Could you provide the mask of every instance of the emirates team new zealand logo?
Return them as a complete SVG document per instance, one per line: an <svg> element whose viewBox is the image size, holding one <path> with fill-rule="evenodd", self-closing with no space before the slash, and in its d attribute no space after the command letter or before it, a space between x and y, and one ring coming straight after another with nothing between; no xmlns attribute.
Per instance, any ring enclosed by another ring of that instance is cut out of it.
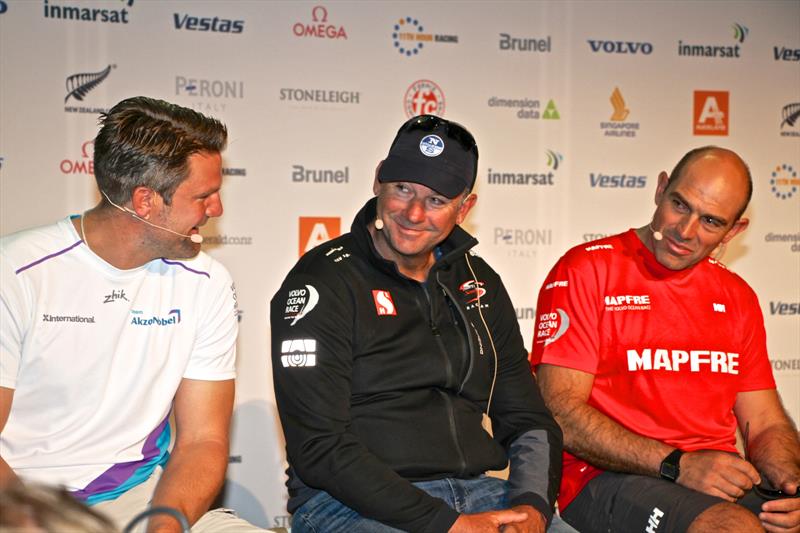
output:
<svg viewBox="0 0 800 533"><path fill-rule="evenodd" d="M108 65L104 70L94 73L80 73L71 75L66 78L66 88L68 93L65 99L65 105L71 96L76 100L82 101L85 96L107 78L111 71L113 65Z"/></svg>

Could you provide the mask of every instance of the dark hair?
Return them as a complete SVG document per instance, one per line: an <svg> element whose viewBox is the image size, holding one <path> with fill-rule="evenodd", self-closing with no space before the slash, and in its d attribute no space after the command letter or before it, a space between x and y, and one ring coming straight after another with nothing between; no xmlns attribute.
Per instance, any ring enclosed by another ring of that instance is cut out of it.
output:
<svg viewBox="0 0 800 533"><path fill-rule="evenodd" d="M753 185L751 173L749 167L739 155L732 151L712 145L708 145L690 150L681 158L672 171L669 177L666 190L670 188L676 179L680 177L689 163L702 156L714 151L721 151L728 152L735 156L741 164L745 170L747 179L747 193L745 202L737 214L736 221L740 218L748 206L752 196L753 190Z"/></svg>
<svg viewBox="0 0 800 533"><path fill-rule="evenodd" d="M176 188L188 176L188 157L199 152L219 153L224 149L227 141L227 129L221 122L192 110L161 100L138 96L121 101L100 118L101 129L94 142L94 174L98 186L114 203L123 204L128 202L134 189L139 186L149 187L161 195L165 203L169 205Z"/></svg>

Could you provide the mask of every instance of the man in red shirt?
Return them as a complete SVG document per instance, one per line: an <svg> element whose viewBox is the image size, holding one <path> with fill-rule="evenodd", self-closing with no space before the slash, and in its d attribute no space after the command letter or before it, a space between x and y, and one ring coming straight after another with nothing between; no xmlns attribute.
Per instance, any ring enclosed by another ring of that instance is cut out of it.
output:
<svg viewBox="0 0 800 533"><path fill-rule="evenodd" d="M669 176L663 171L659 176L654 217L647 226L573 248L564 255L549 274L539 294L532 357L544 398L564 431L565 453L559 504L563 518L580 531L691 531L800 531L800 451L797 430L780 403L767 355L763 320L755 293L742 279L709 256L748 226L742 215L752 194L752 180L746 164L732 151L705 146L687 153ZM745 458L736 453L736 424L745 436Z"/></svg>

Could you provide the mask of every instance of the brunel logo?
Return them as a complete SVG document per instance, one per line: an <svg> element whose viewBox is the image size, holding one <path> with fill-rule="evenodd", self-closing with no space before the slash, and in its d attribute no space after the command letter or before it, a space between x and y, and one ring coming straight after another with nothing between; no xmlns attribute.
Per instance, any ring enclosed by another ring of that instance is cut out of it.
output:
<svg viewBox="0 0 800 533"><path fill-rule="evenodd" d="M197 17L185 14L173 13L175 29L205 32L238 34L243 33L245 20L232 20L216 17Z"/></svg>

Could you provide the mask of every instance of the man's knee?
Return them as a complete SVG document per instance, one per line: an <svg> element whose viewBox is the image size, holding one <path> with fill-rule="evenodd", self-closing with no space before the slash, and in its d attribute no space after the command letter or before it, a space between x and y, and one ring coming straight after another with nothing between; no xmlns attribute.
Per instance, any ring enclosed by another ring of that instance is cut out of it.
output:
<svg viewBox="0 0 800 533"><path fill-rule="evenodd" d="M758 532L763 531L760 521L755 514L743 507L734 503L727 502L723 502L714 505L702 512L691 524L687 533L715 533L721 531Z"/></svg>

